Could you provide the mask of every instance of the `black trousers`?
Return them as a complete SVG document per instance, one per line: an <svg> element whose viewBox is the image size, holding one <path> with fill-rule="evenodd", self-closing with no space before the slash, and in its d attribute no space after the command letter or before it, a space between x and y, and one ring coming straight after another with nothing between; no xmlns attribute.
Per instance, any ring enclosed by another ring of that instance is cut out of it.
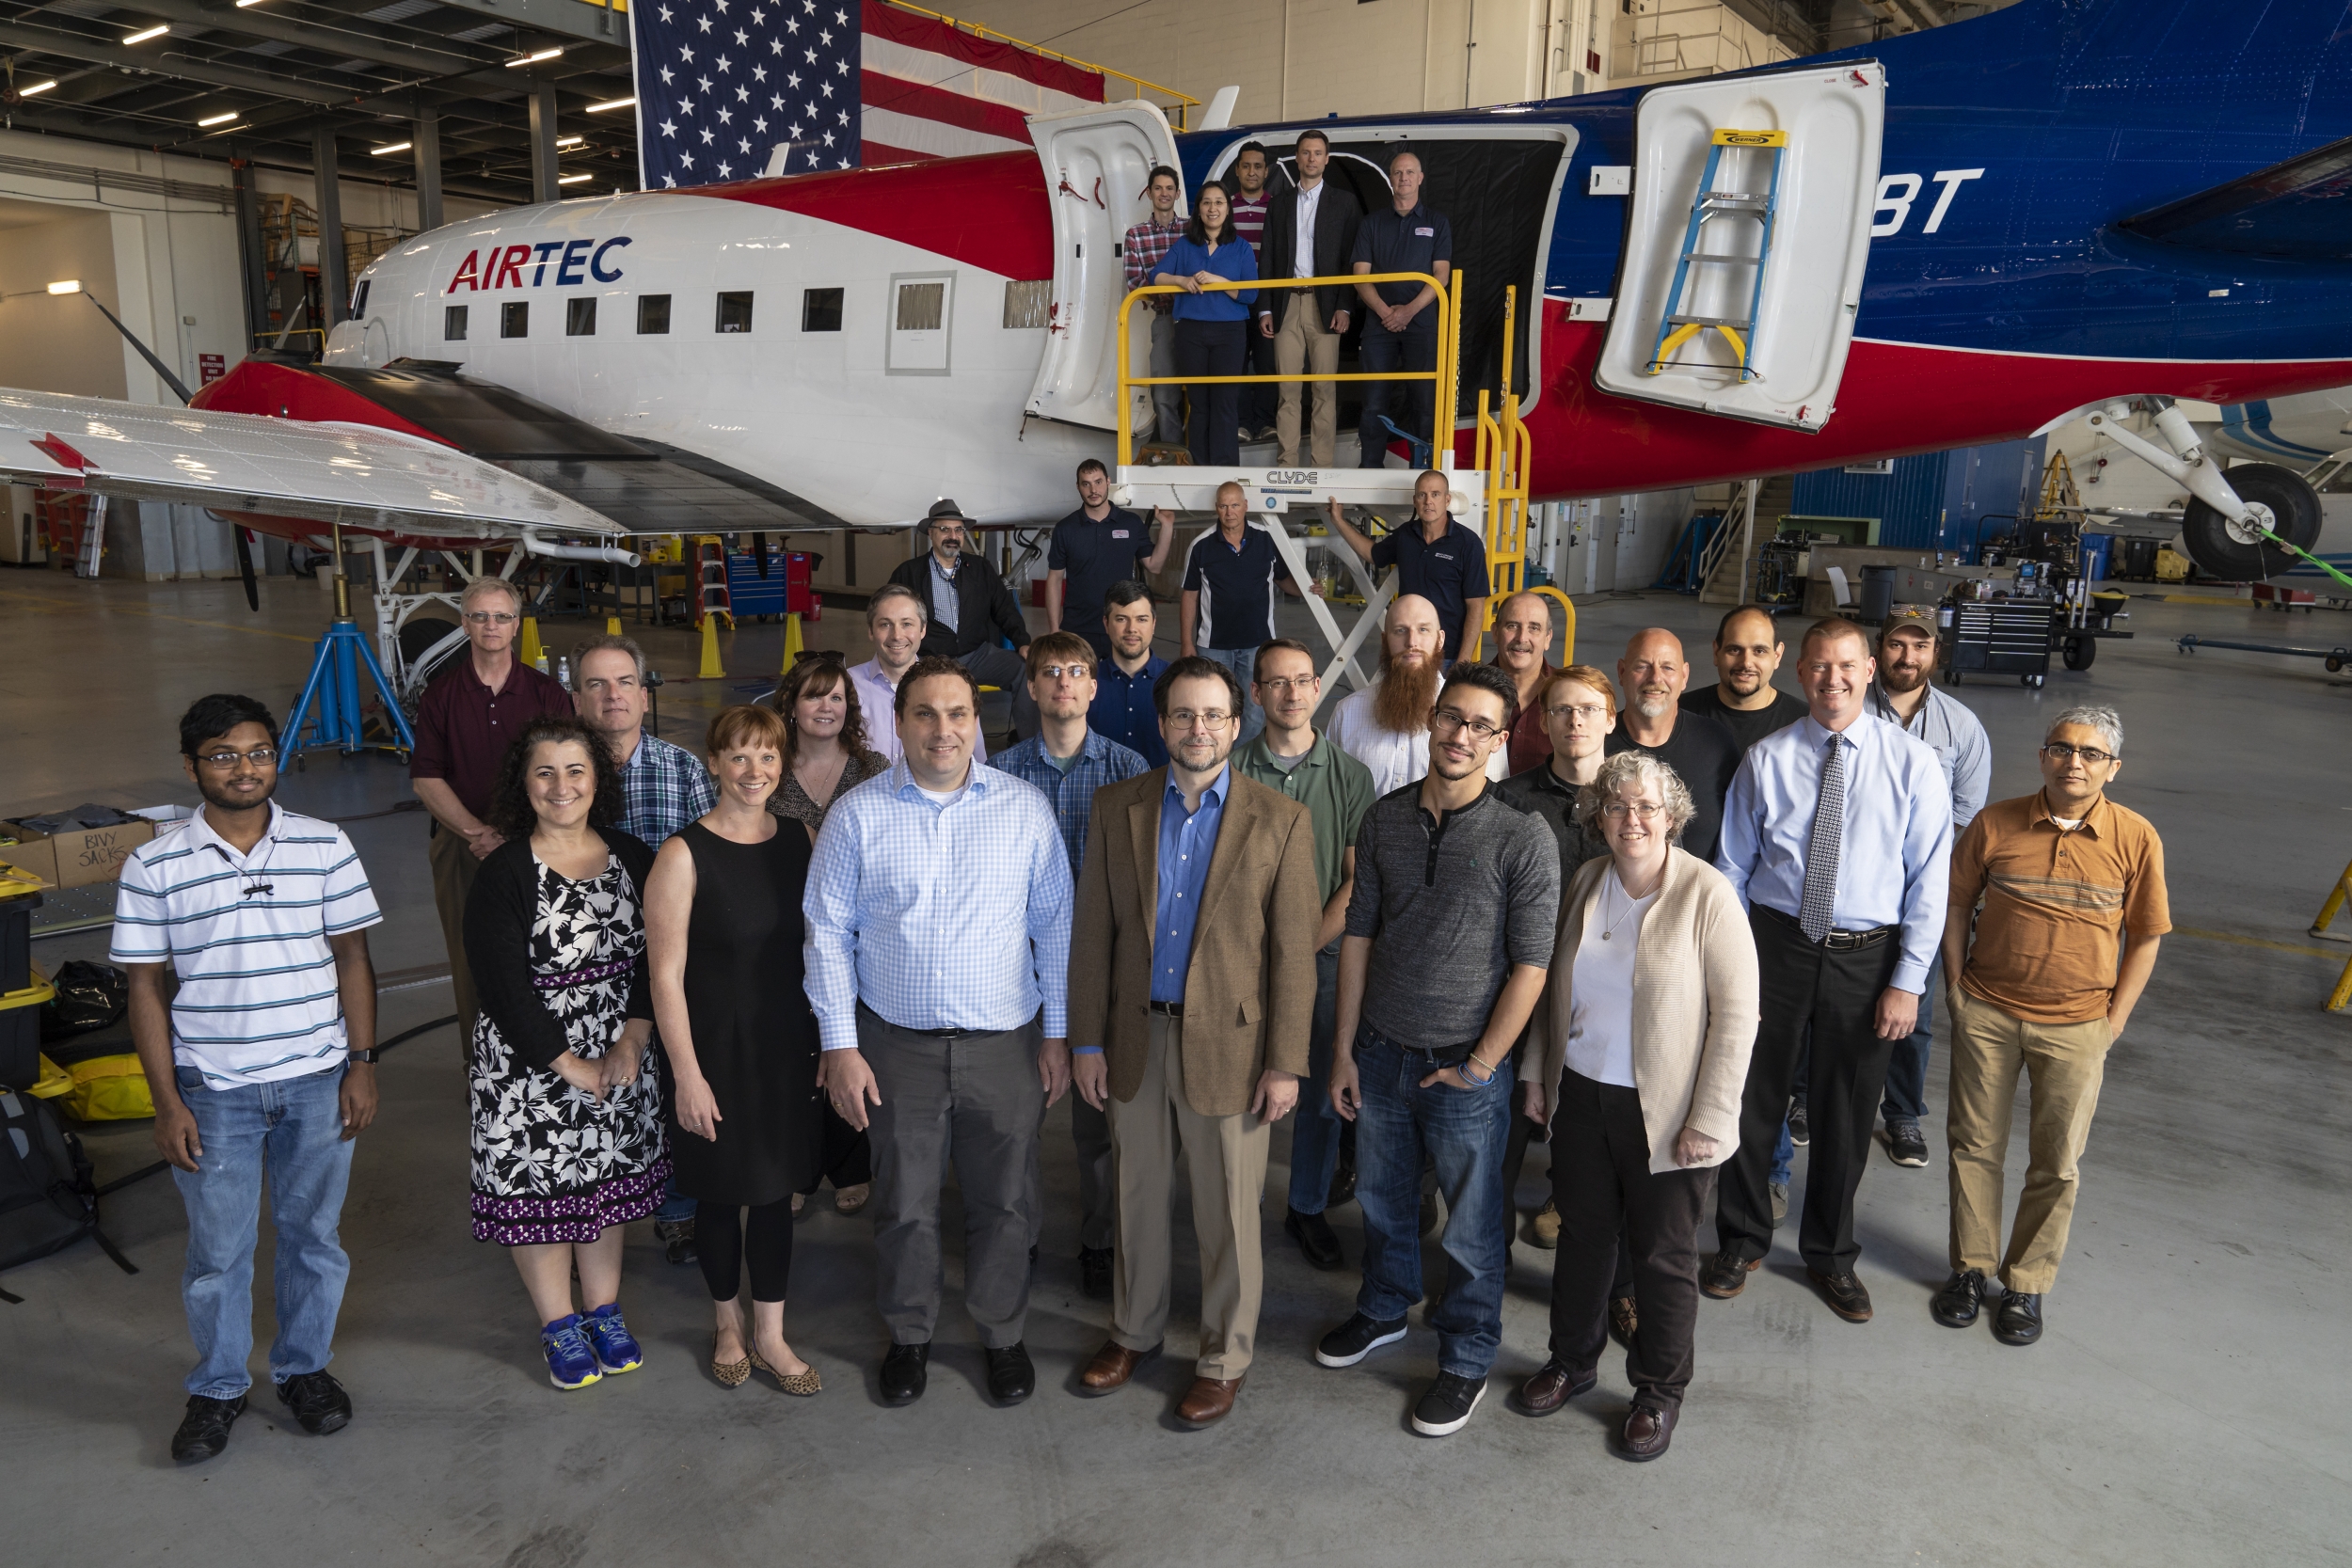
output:
<svg viewBox="0 0 2352 1568"><path fill-rule="evenodd" d="M1239 461L1239 414L1241 387L1235 383L1188 386L1187 442L1195 465L1237 466ZM1174 355L1178 375L1242 375L1247 370L1246 323L1178 319L1175 324Z"/></svg>
<svg viewBox="0 0 2352 1568"><path fill-rule="evenodd" d="M872 1181L871 1146L867 1132L852 1126L828 1103L823 1109L823 1139L818 1180L803 1189L803 1196L813 1193L827 1180L837 1190Z"/></svg>
<svg viewBox="0 0 2352 1568"><path fill-rule="evenodd" d="M753 1300L764 1303L784 1301L787 1298L794 1225L789 1197L778 1202L749 1208L703 1201L697 1206L695 1240L699 1262L713 1301L728 1301L738 1296L744 1267L748 1264Z"/></svg>
<svg viewBox="0 0 2352 1568"><path fill-rule="evenodd" d="M1550 1353L1578 1375L1596 1370L1608 1339L1607 1313L1622 1245L1629 1245L1641 1310L1626 1365L1637 1402L1662 1410L1677 1409L1692 1374L1694 1327L1699 1301L1697 1232L1708 1208L1716 1175L1711 1167L1653 1174L1647 1135L1636 1089L1604 1085L1567 1069L1564 1074L1550 1163L1555 1201L1562 1222L1550 1302Z"/></svg>
<svg viewBox="0 0 2352 1568"><path fill-rule="evenodd" d="M1750 912L1760 972L1760 1021L1743 1096L1739 1148L1722 1168L1717 1220L1719 1245L1742 1259L1760 1259L1771 1252L1772 1232L1767 1179L1797 1067L1811 1030L1807 1097L1811 1134L1799 1249L1807 1266L1825 1274L1851 1273L1859 1255L1852 1226L1853 1202L1870 1148L1871 1132L1895 1042L1877 1037L1874 1009L1900 958L1898 933L1861 949L1833 950L1808 941L1800 929L1758 907Z"/></svg>

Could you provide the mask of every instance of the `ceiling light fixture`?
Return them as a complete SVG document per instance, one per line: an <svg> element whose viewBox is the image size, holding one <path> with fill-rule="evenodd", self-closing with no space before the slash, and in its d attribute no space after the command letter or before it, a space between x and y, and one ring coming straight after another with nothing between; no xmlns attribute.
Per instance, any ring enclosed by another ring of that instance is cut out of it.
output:
<svg viewBox="0 0 2352 1568"><path fill-rule="evenodd" d="M531 55L509 60L506 64L507 69L512 69L539 63L558 57L564 53L564 47L553 47L541 50Z"/></svg>
<svg viewBox="0 0 2352 1568"><path fill-rule="evenodd" d="M53 295L68 295L82 293L82 283L77 279L54 282L47 285L46 292Z"/></svg>
<svg viewBox="0 0 2352 1568"><path fill-rule="evenodd" d="M584 172L559 178L557 183L562 184L568 184L589 181L595 178L593 174Z"/></svg>
<svg viewBox="0 0 2352 1568"><path fill-rule="evenodd" d="M120 41L125 46L136 45L167 35L169 31L169 24L160 24L123 37Z"/></svg>
<svg viewBox="0 0 2352 1568"><path fill-rule="evenodd" d="M575 135L558 138L555 145L560 149L564 149L584 145L584 135Z"/></svg>
<svg viewBox="0 0 2352 1568"><path fill-rule="evenodd" d="M240 112L233 110L200 119L197 123L199 128L207 128L227 123L239 118Z"/></svg>
<svg viewBox="0 0 2352 1568"><path fill-rule="evenodd" d="M371 149L371 154L376 156L386 156L411 150L412 142L403 142Z"/></svg>
<svg viewBox="0 0 2352 1568"><path fill-rule="evenodd" d="M58 86L58 82L53 79L22 89L20 97L27 98L53 90Z"/></svg>
<svg viewBox="0 0 2352 1568"><path fill-rule="evenodd" d="M631 96L589 105L584 112L596 113L632 106L637 101Z"/></svg>

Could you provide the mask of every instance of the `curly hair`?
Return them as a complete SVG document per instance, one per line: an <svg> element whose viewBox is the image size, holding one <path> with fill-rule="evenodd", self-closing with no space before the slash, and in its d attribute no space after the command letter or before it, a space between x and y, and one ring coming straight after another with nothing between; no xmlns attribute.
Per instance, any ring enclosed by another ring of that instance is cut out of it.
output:
<svg viewBox="0 0 2352 1568"><path fill-rule="evenodd" d="M1656 783L1665 812L1668 842L1676 845L1696 808L1689 788L1671 766L1646 752L1630 750L1608 756L1594 782L1581 787L1576 808L1576 819L1595 839L1603 836L1601 815L1604 806L1620 796L1638 791L1645 783Z"/></svg>
<svg viewBox="0 0 2352 1568"><path fill-rule="evenodd" d="M486 817L488 825L508 840L527 840L535 831L539 818L529 795L528 783L532 753L540 744L570 742L584 746L594 766L594 794L587 819L593 827L613 827L626 814L627 800L617 766L603 736L578 718L547 716L532 720L513 742L500 767Z"/></svg>
<svg viewBox="0 0 2352 1568"><path fill-rule="evenodd" d="M876 754L855 682L838 654L828 652L804 656L796 661L768 703L784 721L783 765L787 775L795 765L801 737L793 714L802 697L829 695L837 686L845 704L844 722L838 738L853 758Z"/></svg>

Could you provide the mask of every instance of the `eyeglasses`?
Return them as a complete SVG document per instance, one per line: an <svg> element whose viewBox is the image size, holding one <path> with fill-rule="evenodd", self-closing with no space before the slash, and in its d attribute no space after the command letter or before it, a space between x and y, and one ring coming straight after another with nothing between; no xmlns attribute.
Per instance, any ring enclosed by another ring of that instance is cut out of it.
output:
<svg viewBox="0 0 2352 1568"><path fill-rule="evenodd" d="M1180 709L1167 715L1167 721L1174 728L1180 730L1201 729L1211 731L1220 730L1232 721L1234 715L1221 710L1209 710L1197 712L1187 709Z"/></svg>
<svg viewBox="0 0 2352 1568"><path fill-rule="evenodd" d="M1295 691L1311 691L1320 686L1320 674L1308 674L1301 677L1259 679L1256 684L1271 693L1278 695L1287 695Z"/></svg>
<svg viewBox="0 0 2352 1568"><path fill-rule="evenodd" d="M1622 821L1632 816L1645 822L1654 820L1665 808L1659 802L1613 800L1601 806L1601 816L1613 821Z"/></svg>
<svg viewBox="0 0 2352 1568"><path fill-rule="evenodd" d="M2045 744L2040 750L2054 761L2063 763L2078 757L2088 765L2097 766L2116 761L2116 754L2097 749L2053 742Z"/></svg>
<svg viewBox="0 0 2352 1568"><path fill-rule="evenodd" d="M465 612L464 619L469 624L480 626L494 625L501 626L512 626L518 617L513 612Z"/></svg>
<svg viewBox="0 0 2352 1568"><path fill-rule="evenodd" d="M226 770L231 769L241 761L250 762L258 768L266 768L275 762L278 754L276 748L265 746L242 753L226 750L204 754L199 760L217 769Z"/></svg>
<svg viewBox="0 0 2352 1568"><path fill-rule="evenodd" d="M1440 707L1433 711L1433 726L1450 733L1466 730L1475 740L1486 741L1503 733L1502 728L1481 720L1467 718L1451 709Z"/></svg>
<svg viewBox="0 0 2352 1568"><path fill-rule="evenodd" d="M1050 664L1041 667L1034 673L1034 677L1051 681L1058 680L1066 676L1075 679L1089 677L1093 674L1092 666L1086 664Z"/></svg>
<svg viewBox="0 0 2352 1568"><path fill-rule="evenodd" d="M1609 712L1604 705L1597 704L1577 705L1562 704L1547 707L1544 711L1547 718L1555 720L1571 715L1581 718L1589 721L1598 721L1606 720Z"/></svg>

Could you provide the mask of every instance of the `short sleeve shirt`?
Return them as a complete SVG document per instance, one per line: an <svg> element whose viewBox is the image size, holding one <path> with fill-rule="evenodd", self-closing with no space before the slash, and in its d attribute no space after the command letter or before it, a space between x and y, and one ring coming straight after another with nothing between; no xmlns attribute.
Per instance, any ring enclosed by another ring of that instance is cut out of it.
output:
<svg viewBox="0 0 2352 1568"><path fill-rule="evenodd" d="M1270 639L1273 634L1273 598L1276 581L1293 581L1289 568L1283 564L1269 533L1255 525L1245 525L1239 546L1227 543L1220 528L1212 527L1197 537L1187 553L1182 591L1199 594L1197 641L1201 647L1221 650L1254 649Z"/></svg>
<svg viewBox="0 0 2352 1568"><path fill-rule="evenodd" d="M1409 213L1399 214L1391 204L1365 214L1359 227L1352 261L1369 264L1374 273L1409 272L1433 273L1436 262L1452 261L1450 225L1446 217L1420 202ZM1382 299L1391 305L1403 305L1416 298L1426 285L1406 281L1374 285ZM1434 331L1436 313L1433 309L1417 316L1414 325L1419 328L1425 321Z"/></svg>
<svg viewBox="0 0 2352 1568"><path fill-rule="evenodd" d="M1101 521L1089 518L1083 507L1061 520L1053 531L1047 560L1048 569L1064 571L1062 627L1084 634L1099 632L1108 589L1120 580L1141 578L1140 562L1150 556L1153 546L1149 525L1135 514L1114 506Z"/></svg>
<svg viewBox="0 0 2352 1568"><path fill-rule="evenodd" d="M576 713L571 696L556 679L516 660L501 688L495 694L477 677L469 657L461 656L449 670L429 685L420 702L414 731L417 745L410 761L411 780L438 779L448 784L461 804L477 818L487 814L499 768L513 739L534 719L545 716L570 717Z"/></svg>
<svg viewBox="0 0 2352 1568"><path fill-rule="evenodd" d="M1431 602L1445 641L1443 654L1448 660L1458 656L1466 644L1467 599L1489 595L1488 569L1482 536L1463 524L1450 519L1448 529L1434 545L1425 540L1419 523L1411 521L1373 544L1372 563L1375 571L1394 564L1399 570L1397 594L1419 594Z"/></svg>
<svg viewBox="0 0 2352 1568"><path fill-rule="evenodd" d="M1154 655L1133 675L1126 674L1113 659L1104 659L1097 667L1097 694L1089 709L1089 728L1137 752L1152 768L1167 765L1168 753L1158 726L1154 698L1156 682L1168 667L1168 661Z"/></svg>

